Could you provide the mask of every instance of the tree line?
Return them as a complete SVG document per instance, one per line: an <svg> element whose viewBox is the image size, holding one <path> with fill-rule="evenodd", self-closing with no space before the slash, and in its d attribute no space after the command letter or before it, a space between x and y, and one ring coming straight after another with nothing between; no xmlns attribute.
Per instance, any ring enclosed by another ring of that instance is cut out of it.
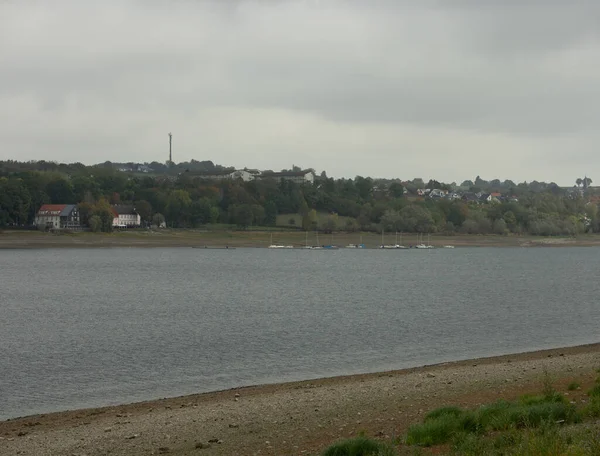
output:
<svg viewBox="0 0 600 456"><path fill-rule="evenodd" d="M584 190L581 178L576 188L564 189L552 183L534 182L516 184L512 181L484 180L479 177L459 184L415 179L409 181L376 179L359 176L352 179L333 179L322 173L310 184L301 185L284 180L262 179L246 182L228 179L211 181L185 166L175 165L164 172L149 174L119 171L113 164L86 166L79 164L58 164L50 162L8 162L0 162L0 227L33 225L36 212L42 204L78 204L83 223L96 231L110 231L112 227L111 204L132 204L141 217L144 225L159 225L165 221L169 227L192 228L215 224L231 224L243 229L252 226L271 226L287 224L287 215L299 213L301 222L295 225L298 229L311 230L381 231L394 232L493 234L574 235L579 233L600 231L600 222L590 179L586 177ZM501 195L494 203L469 202L459 198L432 198L421 195L424 188L467 194L482 192L495 192ZM209 170L224 169L209 162L196 162Z"/></svg>

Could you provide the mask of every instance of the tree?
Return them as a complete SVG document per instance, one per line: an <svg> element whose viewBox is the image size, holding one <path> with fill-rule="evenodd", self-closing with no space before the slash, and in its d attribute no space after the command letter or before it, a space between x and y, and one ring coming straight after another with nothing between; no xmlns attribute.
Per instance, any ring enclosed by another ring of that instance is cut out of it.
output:
<svg viewBox="0 0 600 456"><path fill-rule="evenodd" d="M415 205L410 205L403 208L400 212L401 222L399 227L401 231L427 233L434 232L436 228L430 212L425 208Z"/></svg>
<svg viewBox="0 0 600 456"><path fill-rule="evenodd" d="M46 187L46 192L49 196L53 204L70 204L77 203L73 190L71 183L63 178L58 178L49 182Z"/></svg>
<svg viewBox="0 0 600 456"><path fill-rule="evenodd" d="M108 202L102 197L93 207L92 212L92 217L97 216L100 220L101 226L100 230L104 232L111 232L113 229L113 221L115 217L115 214L112 209Z"/></svg>
<svg viewBox="0 0 600 456"><path fill-rule="evenodd" d="M391 196L395 198L400 198L404 196L405 189L404 189L403 185L398 182L394 182L390 184L389 189L388 189Z"/></svg>
<svg viewBox="0 0 600 456"><path fill-rule="evenodd" d="M164 226L165 222L165 217L160 213L156 213L152 218L152 224L159 228Z"/></svg>
<svg viewBox="0 0 600 456"><path fill-rule="evenodd" d="M245 204L240 204L232 207L231 215L231 219L233 223L244 229L245 229L253 223L254 218L254 214L251 205Z"/></svg>
<svg viewBox="0 0 600 456"><path fill-rule="evenodd" d="M139 200L134 205L137 212L140 216L141 220L145 222L149 222L151 221L152 211L152 207L150 203L148 201L144 200Z"/></svg>
<svg viewBox="0 0 600 456"><path fill-rule="evenodd" d="M498 219L493 222L493 233L498 234L502 235L507 234L508 231L506 221L502 218Z"/></svg>
<svg viewBox="0 0 600 456"><path fill-rule="evenodd" d="M89 218L89 225L90 229L94 232L98 232L102 231L102 222L101 218L97 215L93 215L93 216Z"/></svg>
<svg viewBox="0 0 600 456"><path fill-rule="evenodd" d="M189 220L189 209L192 203L189 193L185 190L177 189L179 190L173 190L169 195L165 208L168 219L181 227L187 225Z"/></svg>
<svg viewBox="0 0 600 456"><path fill-rule="evenodd" d="M576 184L579 188L582 185L583 181L581 178L577 178L576 180Z"/></svg>
<svg viewBox="0 0 600 456"><path fill-rule="evenodd" d="M274 226L276 224L276 220L278 212L277 210L277 206L274 201L270 200L265 203L264 207L265 211L265 223L270 226Z"/></svg>
<svg viewBox="0 0 600 456"><path fill-rule="evenodd" d="M381 222L382 228L386 231L398 231L401 226L402 218L399 212L394 210L387 210L381 218Z"/></svg>
<svg viewBox="0 0 600 456"><path fill-rule="evenodd" d="M331 233L337 229L338 223L338 215L336 214L330 214L325 221L323 225L323 231L328 234Z"/></svg>

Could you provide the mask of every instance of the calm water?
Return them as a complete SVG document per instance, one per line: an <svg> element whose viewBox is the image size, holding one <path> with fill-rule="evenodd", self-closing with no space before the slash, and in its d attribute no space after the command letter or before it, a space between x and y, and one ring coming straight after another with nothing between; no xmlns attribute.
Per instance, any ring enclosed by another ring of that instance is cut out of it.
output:
<svg viewBox="0 0 600 456"><path fill-rule="evenodd" d="M0 251L0 419L42 412L112 404L228 388L235 386L400 368L445 361L537 349L597 342L600 316L596 299L600 296L600 248L517 249L465 249L422 251L343 250L333 251L274 250L260 249L212 250L190 249L97 249Z"/></svg>

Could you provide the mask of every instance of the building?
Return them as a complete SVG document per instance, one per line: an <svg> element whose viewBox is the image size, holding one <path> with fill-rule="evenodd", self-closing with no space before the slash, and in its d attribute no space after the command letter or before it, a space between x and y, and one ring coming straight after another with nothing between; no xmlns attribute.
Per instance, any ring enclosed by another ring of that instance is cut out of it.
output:
<svg viewBox="0 0 600 456"><path fill-rule="evenodd" d="M81 228L79 211L76 205L58 204L45 204L40 207L35 217L34 223L38 228L47 230L66 229L76 230Z"/></svg>
<svg viewBox="0 0 600 456"><path fill-rule="evenodd" d="M211 180L216 180L231 179L232 175L235 171L215 171L211 172L204 172L196 174L194 173L193 175L198 177L202 179Z"/></svg>
<svg viewBox="0 0 600 456"><path fill-rule="evenodd" d="M134 207L129 205L113 205L112 209L114 216L112 226L115 227L127 228L128 227L137 227L141 226L141 217L136 211Z"/></svg>
<svg viewBox="0 0 600 456"><path fill-rule="evenodd" d="M270 172L264 173L259 176L262 179L272 179L290 181L299 184L314 183L315 177L313 171L309 170L305 170L303 171L298 171Z"/></svg>
<svg viewBox="0 0 600 456"><path fill-rule="evenodd" d="M243 170L225 171L216 171L198 174L198 177L209 180L238 179L242 179L245 183L253 180L261 173L255 170L241 169Z"/></svg>
<svg viewBox="0 0 600 456"><path fill-rule="evenodd" d="M240 179L244 181L244 182L248 182L254 180L257 174L258 173L255 173L250 170L237 170L230 173L230 178L233 179Z"/></svg>

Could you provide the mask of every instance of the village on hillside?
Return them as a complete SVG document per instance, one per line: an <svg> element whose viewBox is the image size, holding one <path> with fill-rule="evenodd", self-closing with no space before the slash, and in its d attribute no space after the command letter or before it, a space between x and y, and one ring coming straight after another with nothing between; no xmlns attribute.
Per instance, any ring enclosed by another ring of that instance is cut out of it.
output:
<svg viewBox="0 0 600 456"><path fill-rule="evenodd" d="M535 181L518 183L508 180L485 180L479 177L457 184L417 178L410 180L361 177L335 179L313 169L296 166L279 171L224 167L209 161L193 161L180 163L103 163L91 166L50 162L0 162L0 227L49 231L108 231L138 228L205 228L212 229L274 227L289 229L341 231L487 234L527 233L537 235L573 234L600 231L600 192L588 177L577 178L573 186L561 187L556 184Z"/></svg>

